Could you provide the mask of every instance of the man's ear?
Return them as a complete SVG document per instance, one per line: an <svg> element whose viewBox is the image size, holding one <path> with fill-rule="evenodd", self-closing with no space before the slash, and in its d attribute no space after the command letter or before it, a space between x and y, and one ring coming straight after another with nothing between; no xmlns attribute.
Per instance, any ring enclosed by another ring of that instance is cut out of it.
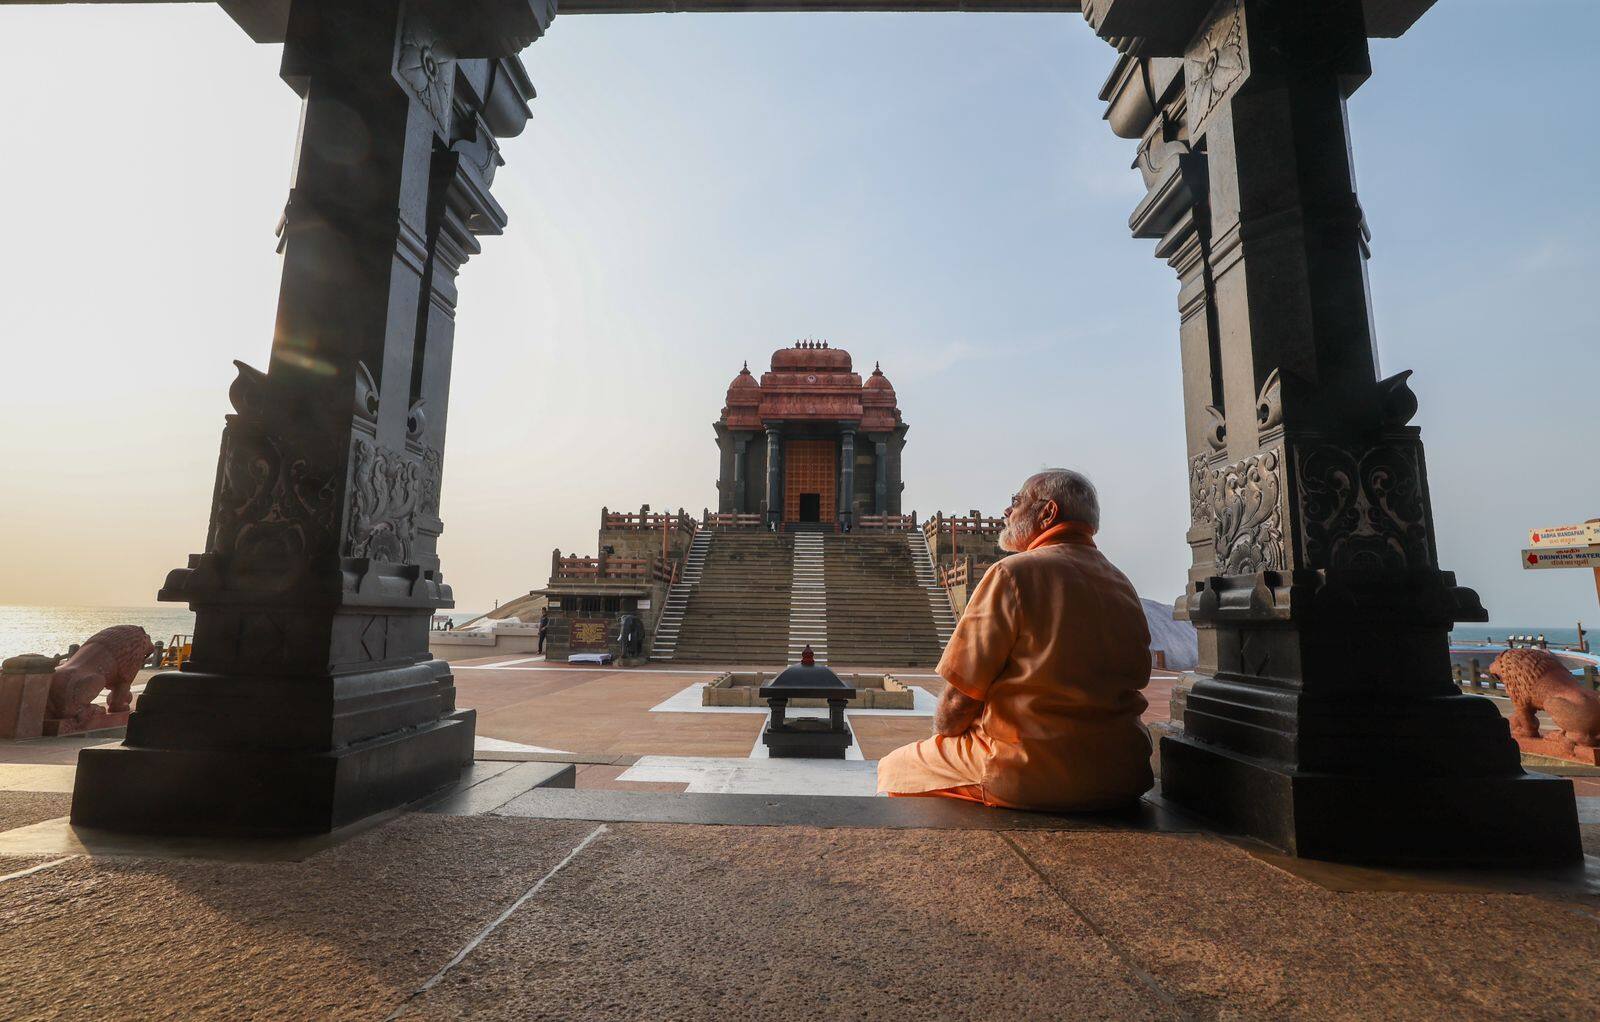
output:
<svg viewBox="0 0 1600 1022"><path fill-rule="evenodd" d="M1060 507L1053 498L1046 502L1041 523L1042 527L1047 527L1057 524L1061 521L1061 516Z"/></svg>

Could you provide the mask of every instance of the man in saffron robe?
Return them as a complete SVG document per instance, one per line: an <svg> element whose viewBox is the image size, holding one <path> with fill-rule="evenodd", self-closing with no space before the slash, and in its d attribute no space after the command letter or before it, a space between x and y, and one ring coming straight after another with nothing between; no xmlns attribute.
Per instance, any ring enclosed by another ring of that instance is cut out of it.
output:
<svg viewBox="0 0 1600 1022"><path fill-rule="evenodd" d="M878 787L883 794L955 797L993 806L1056 811L1102 810L1131 805L1153 785L1150 741L1141 721L1150 671L1149 629L1132 583L1094 546L1100 516L1095 488L1081 474L1052 469L1029 478L1006 511L1000 546L1015 553L990 567L974 591L936 670L947 684L934 714L934 736L895 750L879 762Z"/></svg>

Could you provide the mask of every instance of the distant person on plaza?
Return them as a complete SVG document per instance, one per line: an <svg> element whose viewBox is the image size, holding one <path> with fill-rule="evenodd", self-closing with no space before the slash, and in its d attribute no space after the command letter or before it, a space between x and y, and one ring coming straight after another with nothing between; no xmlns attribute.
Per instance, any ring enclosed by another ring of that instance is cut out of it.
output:
<svg viewBox="0 0 1600 1022"><path fill-rule="evenodd" d="M537 654L543 654L545 650L545 645L549 626L548 617L548 608L542 609L538 625L538 633Z"/></svg>
<svg viewBox="0 0 1600 1022"><path fill-rule="evenodd" d="M1153 785L1149 739L1141 721L1151 666L1148 625L1132 583L1094 546L1100 513L1096 491L1085 476L1057 468L1030 477L1012 499L998 543L1013 554L990 567L975 590L936 669L947 684L934 713L934 736L893 751L878 764L878 791L897 796L941 796L1012 808L1067 811L1112 809L1132 804Z"/></svg>

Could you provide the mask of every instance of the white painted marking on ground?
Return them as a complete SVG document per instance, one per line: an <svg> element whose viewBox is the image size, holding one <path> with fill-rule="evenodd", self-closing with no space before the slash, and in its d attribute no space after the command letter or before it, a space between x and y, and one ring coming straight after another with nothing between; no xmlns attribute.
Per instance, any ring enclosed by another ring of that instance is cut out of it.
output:
<svg viewBox="0 0 1600 1022"><path fill-rule="evenodd" d="M650 781L688 784L687 793L860 796L876 795L876 763L857 760L749 759L694 757L644 756L618 777L619 781Z"/></svg>
<svg viewBox="0 0 1600 1022"><path fill-rule="evenodd" d="M553 749L483 736L476 736L474 744L475 751L488 752L514 752L543 753L569 755L574 754L563 750Z"/></svg>
<svg viewBox="0 0 1600 1022"><path fill-rule="evenodd" d="M767 706L743 707L709 707L701 705L701 691L707 683L702 682L691 685L651 708L650 712L721 713L768 714ZM913 693L913 708L909 710L871 709L849 709L846 716L864 715L869 716L932 716L938 699L920 686L907 686ZM798 708L790 712L799 715L809 711ZM821 712L825 712L818 708L811 708Z"/></svg>
<svg viewBox="0 0 1600 1022"><path fill-rule="evenodd" d="M546 658L542 655L496 662L488 665L451 665L453 669L457 668L480 669L501 669L523 664L535 662L544 662Z"/></svg>
<svg viewBox="0 0 1600 1022"><path fill-rule="evenodd" d="M592 831L555 866L464 946L449 962L409 996L386 1018L386 1022L399 1018L414 999L431 989L485 940L518 909L541 890L548 882L599 836L609 830L605 824L600 824Z"/></svg>
<svg viewBox="0 0 1600 1022"><path fill-rule="evenodd" d="M0 764L0 791L59 793L69 793L73 792L76 766L64 764Z"/></svg>
<svg viewBox="0 0 1600 1022"><path fill-rule="evenodd" d="M77 855L69 855L22 870L0 876L0 882L3 882L28 876L45 870L77 858Z"/></svg>
<svg viewBox="0 0 1600 1022"><path fill-rule="evenodd" d="M506 668L495 665L475 665L451 664L452 670L502 670L518 672L587 673L601 673L638 676L658 674L687 675L716 675L723 672L718 668L712 667L692 670L688 669L620 668L613 666L598 665L585 667L516 667Z"/></svg>

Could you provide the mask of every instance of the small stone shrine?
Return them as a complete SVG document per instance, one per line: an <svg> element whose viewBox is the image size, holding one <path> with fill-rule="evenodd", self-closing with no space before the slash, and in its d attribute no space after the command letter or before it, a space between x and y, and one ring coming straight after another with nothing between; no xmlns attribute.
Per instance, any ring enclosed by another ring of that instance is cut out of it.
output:
<svg viewBox="0 0 1600 1022"><path fill-rule="evenodd" d="M763 733L763 740L772 758L822 758L843 759L853 740L844 717L845 705L858 694L856 690L844 684L834 672L815 663L813 652L808 644L803 651L800 664L788 667L769 684L759 688L759 695L767 700L771 709L770 721ZM791 699L819 699L827 702L828 718L786 718L786 710Z"/></svg>

